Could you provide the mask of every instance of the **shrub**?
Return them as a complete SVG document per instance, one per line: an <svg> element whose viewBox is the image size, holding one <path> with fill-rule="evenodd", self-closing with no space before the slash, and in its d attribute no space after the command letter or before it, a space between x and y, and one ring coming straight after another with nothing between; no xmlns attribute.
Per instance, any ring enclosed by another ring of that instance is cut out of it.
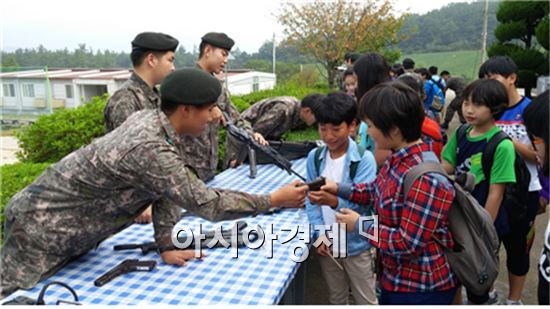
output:
<svg viewBox="0 0 550 309"><path fill-rule="evenodd" d="M84 145L88 144L95 138L101 136L105 133L103 111L108 97L106 93L103 97L95 97L89 102L76 108L64 109L57 110L53 114L41 116L32 124L22 128L15 134L19 141L19 145L23 150L16 155L21 161L38 163L43 162L54 162L58 161L68 154Z"/></svg>
<svg viewBox="0 0 550 309"><path fill-rule="evenodd" d="M3 239L4 214L4 210L9 201L13 196L35 180L50 164L48 163L17 163L13 164L0 166L0 225L0 239Z"/></svg>

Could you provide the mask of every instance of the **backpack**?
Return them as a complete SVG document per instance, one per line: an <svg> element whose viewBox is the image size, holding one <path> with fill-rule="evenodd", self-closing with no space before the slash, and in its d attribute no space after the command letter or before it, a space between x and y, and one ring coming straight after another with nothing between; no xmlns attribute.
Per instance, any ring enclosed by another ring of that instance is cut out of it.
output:
<svg viewBox="0 0 550 309"><path fill-rule="evenodd" d="M433 240L442 247L453 271L461 283L473 294L482 295L490 290L498 275L499 267L499 240L491 216L477 201L471 194L475 184L475 177L469 173L463 174L454 181L450 180L433 153L429 153L433 158L417 165L406 173L404 181L404 195L407 196L415 180L427 173L437 173L443 175L454 187L456 194L448 214L448 226L454 242L453 248L448 247L432 235Z"/></svg>
<svg viewBox="0 0 550 309"><path fill-rule="evenodd" d="M519 223L526 222L528 214L529 187L531 175L523 158L516 152L514 166L516 180L516 184L507 184L501 205L507 213L508 221L509 225L515 225ZM505 132L499 131L488 141L487 145L482 154L482 167L486 180L490 185L490 179L491 171L497 147L502 141L510 138ZM470 126L466 124L457 129L457 139L465 138L467 130Z"/></svg>
<svg viewBox="0 0 550 309"><path fill-rule="evenodd" d="M437 87L440 89L443 94L443 98L444 97L443 88L441 88L437 82L432 79L431 78L432 84L432 85L431 89L433 93L433 99L431 107L429 108L433 110L433 111L440 112L443 110L444 106L444 102L441 98L436 92L434 88Z"/></svg>
<svg viewBox="0 0 550 309"><path fill-rule="evenodd" d="M314 156L315 169L318 176L320 175L320 158L321 154L326 147L327 146L321 146L316 149ZM350 165L349 175L352 180L355 178L359 162L351 162ZM360 157L362 158L363 157L366 150L365 148L359 145L357 145L357 149Z"/></svg>

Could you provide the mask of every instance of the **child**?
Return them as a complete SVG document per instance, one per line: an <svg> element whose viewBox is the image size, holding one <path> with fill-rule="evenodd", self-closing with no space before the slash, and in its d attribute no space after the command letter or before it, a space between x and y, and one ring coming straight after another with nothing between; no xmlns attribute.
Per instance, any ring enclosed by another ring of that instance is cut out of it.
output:
<svg viewBox="0 0 550 309"><path fill-rule="evenodd" d="M516 152L523 158L530 172L531 178L529 185L529 195L527 205L527 216L522 222L510 224L510 232L500 238L507 248L508 256L509 293L506 303L512 305L522 304L521 297L526 277L530 264L529 254L534 238L534 223L539 204L539 196L538 192L541 188L536 167L536 152L533 147L533 143L527 133L522 117L523 111L532 103L529 98L520 96L516 88L517 76L517 67L513 60L505 56L498 56L489 59L482 65L479 72L486 78L497 80L505 87L508 95L508 106L501 117L496 120L496 125L512 139Z"/></svg>
<svg viewBox="0 0 550 309"><path fill-rule="evenodd" d="M499 82L492 80L477 80L466 87L463 93L464 100L462 106L463 115L470 126L467 130L463 138L456 137L458 130L453 134L444 150L442 155L443 161L442 165L449 174L459 175L468 172L476 176L476 185L472 193L479 203L483 205L492 217L496 228L499 235L504 235L509 230L505 209L500 207L504 196L505 188L508 183L515 183L516 177L514 168L515 154L512 142L508 139L501 142L496 149L490 174L490 184L484 174L481 159L488 142L500 129L496 125L496 119L500 118L508 104L508 97L505 88ZM481 304L489 302L489 291L483 295L468 294L469 301L476 304Z"/></svg>
<svg viewBox="0 0 550 309"><path fill-rule="evenodd" d="M432 150L436 155L439 159L441 156L441 152L443 147L444 141L439 124L438 124L433 120L428 117L424 117L424 121L422 125L422 140L430 145ZM417 92L422 101L425 97L423 83L421 77L415 73L405 73L398 77L398 81L403 83L410 87Z"/></svg>
<svg viewBox="0 0 550 309"><path fill-rule="evenodd" d="M364 182L371 181L375 178L376 166L373 155L364 149L360 149L350 136L356 130L357 120L357 108L354 99L341 92L328 95L314 110L321 138L326 145L311 151L308 156L307 163L307 177L308 182L320 176L333 181L356 182ZM330 248L323 242L317 249L323 275L328 286L330 304L347 305L350 288L356 304L378 304L375 292L375 273L374 269L375 251L371 245L361 240L358 235L347 233L347 257L338 259L336 263L332 258L334 247ZM321 191L309 192L309 198L306 202L306 210L311 226L330 225L335 222L334 209L350 208L359 210L357 205ZM316 230L314 235L316 239L325 236ZM363 213L370 214L366 208Z"/></svg>
<svg viewBox="0 0 550 309"><path fill-rule="evenodd" d="M378 53L366 53L359 58L353 65L353 69L357 78L357 82L356 97L358 101L371 89L378 84L385 82L390 81L389 66L384 57ZM358 131L359 139L359 144L368 150L373 152L378 166L381 166L388 155L390 155L390 152L379 149L376 148L373 140L367 133L367 124L362 121Z"/></svg>
<svg viewBox="0 0 550 309"><path fill-rule="evenodd" d="M420 68L415 71L423 78L424 84L424 89L426 96L424 104L426 115L434 120L438 123L440 123L440 113L442 111L437 109L433 106L438 105L433 103L439 102L444 107L445 101L443 90L433 79L431 73L425 68Z"/></svg>
<svg viewBox="0 0 550 309"><path fill-rule="evenodd" d="M344 72L343 79L344 89L347 94L352 97L355 98L355 93L357 86L357 79L352 69L348 69Z"/></svg>
<svg viewBox="0 0 550 309"><path fill-rule="evenodd" d="M394 305L417 304L451 304L456 292L455 276L444 253L444 248L433 239L436 238L446 246L453 246L451 234L448 228L448 213L455 195L454 188L446 178L439 174L429 173L423 175L415 181L408 193L403 193L403 182L408 171L425 160L437 161L435 156L421 139L421 128L424 117L424 111L420 97L414 90L400 82L391 82L376 86L364 96L359 105L360 115L369 126L369 133L379 148L391 151L374 182L357 184L328 182L322 189L343 199L368 207L375 206L378 217L378 240L368 240L371 244L379 247L382 270L380 303ZM359 230L359 213L349 209L341 209L336 219L346 224L348 230ZM374 226L370 225L365 232L374 235Z"/></svg>
<svg viewBox="0 0 550 309"><path fill-rule="evenodd" d="M538 155L540 167L538 175L542 186L539 194L540 196L539 203L543 212L549 203L549 161L548 150L550 145L549 138L550 132L549 106L550 108L549 97L549 90L541 94L528 106L524 109L523 117L527 132L533 136L535 140L535 145L539 144L542 147L536 147L542 152ZM539 276L538 297L539 305L549 305L550 277L550 222L549 220L544 237L544 244L543 251L541 255L539 267Z"/></svg>

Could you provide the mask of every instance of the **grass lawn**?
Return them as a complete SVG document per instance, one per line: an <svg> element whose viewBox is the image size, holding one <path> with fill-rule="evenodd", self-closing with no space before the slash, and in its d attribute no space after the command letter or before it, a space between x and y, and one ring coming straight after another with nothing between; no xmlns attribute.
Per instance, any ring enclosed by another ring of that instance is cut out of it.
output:
<svg viewBox="0 0 550 309"><path fill-rule="evenodd" d="M319 140L320 138L318 130L316 125L305 129L290 132L286 134L285 133L284 139L288 141L312 141Z"/></svg>
<svg viewBox="0 0 550 309"><path fill-rule="evenodd" d="M476 50L470 51L460 51L444 52L430 53L408 54L403 55L400 60L401 61L405 58L410 58L414 60L416 68L424 67L428 68L430 66L434 65L438 67L440 73L443 69L449 71L451 75L462 76L469 80L473 80L477 78L478 70L481 63L480 51Z"/></svg>

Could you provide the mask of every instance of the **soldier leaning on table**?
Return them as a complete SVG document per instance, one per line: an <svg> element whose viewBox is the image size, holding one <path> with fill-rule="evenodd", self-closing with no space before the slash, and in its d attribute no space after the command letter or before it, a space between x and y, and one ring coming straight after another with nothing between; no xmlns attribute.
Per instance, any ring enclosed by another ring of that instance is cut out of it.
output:
<svg viewBox="0 0 550 309"><path fill-rule="evenodd" d="M167 77L161 87L162 100L161 109L140 111L130 116L127 121L109 134L95 140L89 145L73 152L49 168L31 184L13 197L5 210L5 242L0 251L1 264L0 299L19 288L30 289L41 280L53 274L71 259L81 255L94 248L98 243L129 225L144 208L153 203L155 238L163 261L169 264L184 265L186 260L193 259L195 254L194 250L176 250L171 240L172 229L180 217L180 207L209 220L220 220L237 218L264 212L273 206L286 207L303 207L307 186L298 186L299 182L294 182L266 195L256 195L233 191L207 188L191 168L186 166L179 146L183 136L196 136L202 133L212 119L211 111L222 90L219 81L208 73L195 69L177 70Z"/></svg>
<svg viewBox="0 0 550 309"><path fill-rule="evenodd" d="M129 116L138 111L146 109L159 109L161 99L158 91L155 87L161 83L166 76L175 70L174 63L174 53L179 43L176 39L169 35L161 33L151 32L144 32L138 34L131 43L132 49L130 56L134 70L128 81L109 98L104 110L104 115L105 127L108 133L122 124ZM148 207L134 220L139 223L150 223L152 219L152 207Z"/></svg>

